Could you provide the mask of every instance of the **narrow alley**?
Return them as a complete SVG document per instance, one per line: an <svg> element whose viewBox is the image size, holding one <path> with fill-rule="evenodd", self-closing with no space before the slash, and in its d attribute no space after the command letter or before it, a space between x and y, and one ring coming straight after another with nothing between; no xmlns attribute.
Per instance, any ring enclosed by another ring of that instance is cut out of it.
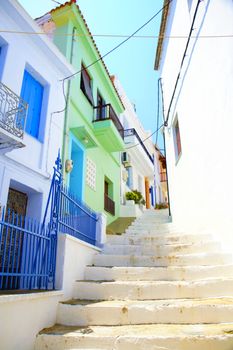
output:
<svg viewBox="0 0 233 350"><path fill-rule="evenodd" d="M124 235L110 235L104 247L103 252L94 256L92 265L85 268L85 280L75 282L73 298L69 301L61 302L58 307L57 324L53 327L41 331L36 340L36 350L88 349L115 350L162 349L185 350L230 350L233 346L233 271L232 256L221 252L221 244L208 234L196 234L189 232L182 232L168 220L167 210L158 211L148 210L127 229Z"/></svg>

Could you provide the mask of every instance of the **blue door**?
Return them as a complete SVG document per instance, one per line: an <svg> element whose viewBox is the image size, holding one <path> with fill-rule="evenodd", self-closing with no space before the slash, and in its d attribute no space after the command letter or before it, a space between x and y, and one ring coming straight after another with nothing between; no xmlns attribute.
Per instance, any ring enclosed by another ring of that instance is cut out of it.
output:
<svg viewBox="0 0 233 350"><path fill-rule="evenodd" d="M22 99L28 103L28 111L27 116L26 127L25 129L27 133L36 138L38 138L39 134L40 123L41 111L43 95L44 88L43 87L35 78L25 70L24 73L23 82L21 91L21 95Z"/></svg>
<svg viewBox="0 0 233 350"><path fill-rule="evenodd" d="M77 143L73 140L71 142L71 158L73 161L73 169L70 175L69 187L71 192L79 199L82 200L83 198L84 168L84 151L82 147Z"/></svg>

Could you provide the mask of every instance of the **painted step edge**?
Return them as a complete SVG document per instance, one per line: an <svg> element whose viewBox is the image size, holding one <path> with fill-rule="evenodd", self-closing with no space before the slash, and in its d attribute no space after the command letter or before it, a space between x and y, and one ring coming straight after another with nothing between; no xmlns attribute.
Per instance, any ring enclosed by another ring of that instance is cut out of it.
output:
<svg viewBox="0 0 233 350"><path fill-rule="evenodd" d="M145 301L96 301L92 302L88 301L86 304L79 300L72 300L65 303L60 303L58 307L57 322L60 324L70 326L90 326L97 325L102 326L141 324L203 324L228 323L233 322L233 298L219 298L213 299L209 298L207 299L163 300L155 301L151 300Z"/></svg>
<svg viewBox="0 0 233 350"><path fill-rule="evenodd" d="M47 348L51 350L78 349L83 348L87 349L92 348L104 350L145 350L143 349L157 350L162 348L176 350L228 350L233 348L233 323L228 324L206 325L155 325L104 327L93 326L87 327L66 327L57 325L52 328L43 331L37 336L36 341L35 350L43 350Z"/></svg>

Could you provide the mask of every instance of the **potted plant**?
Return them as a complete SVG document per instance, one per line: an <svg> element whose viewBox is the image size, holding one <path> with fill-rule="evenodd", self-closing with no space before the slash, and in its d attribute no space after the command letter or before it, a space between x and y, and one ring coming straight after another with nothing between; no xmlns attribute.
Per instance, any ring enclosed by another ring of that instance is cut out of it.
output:
<svg viewBox="0 0 233 350"><path fill-rule="evenodd" d="M134 192L126 192L125 196L126 198L126 204L129 205L134 205L136 201L137 198Z"/></svg>
<svg viewBox="0 0 233 350"><path fill-rule="evenodd" d="M132 201L134 202L133 204L139 204L141 206L145 205L145 200L142 195L138 190L133 190L130 192L126 192L126 200L127 204L132 204ZM127 202L131 201L130 202L130 203Z"/></svg>

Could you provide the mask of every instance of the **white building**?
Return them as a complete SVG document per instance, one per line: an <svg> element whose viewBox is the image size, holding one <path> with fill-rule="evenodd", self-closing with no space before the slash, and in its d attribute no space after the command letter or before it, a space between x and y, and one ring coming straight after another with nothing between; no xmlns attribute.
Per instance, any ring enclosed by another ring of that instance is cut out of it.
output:
<svg viewBox="0 0 233 350"><path fill-rule="evenodd" d="M125 111L121 114L121 121L124 128L124 136L126 151L122 153L122 167L121 196L121 206L120 217L136 217L141 215L143 207L141 206L135 205L127 201L126 193L135 190L139 191L142 195L145 201L145 205L144 208L153 208L156 203L160 203L165 201L160 180L160 174L159 155L153 143L150 131L146 132L143 127L135 111L135 107L129 99L118 79L114 76L113 80L125 107Z"/></svg>
<svg viewBox="0 0 233 350"><path fill-rule="evenodd" d="M42 31L16 0L5 0L0 2L0 21L1 25L0 40L0 199L1 205L13 209L19 214L24 214L40 220L43 215L48 195L54 163L57 157L58 149L62 147L64 112L65 103L62 88L61 80L75 71L46 35L31 34ZM50 291L42 290L36 293L28 291L24 293L20 292L5 293L1 289L0 302L0 349L6 349L33 350L36 336L41 329L53 325L56 321L57 306L59 301L71 298L73 289L73 281L83 279L84 267L91 262L92 257L99 249L67 234L59 234L58 240L56 279L56 290ZM7 265L12 272L17 262L17 268L16 272L22 276L26 275L24 268L19 267L21 263L22 249L18 242L24 240L26 236L26 229L7 229L0 215L0 289L3 280L2 273ZM45 245L39 241L40 234L35 235L34 241L30 238L30 244L26 244L24 251L30 258L28 265L32 265L38 256L37 252ZM25 105L19 96L29 100L28 118L25 125ZM9 282L9 289L19 289L17 283ZM42 265L47 256L43 254L40 261ZM32 251L36 247L37 251L33 258ZM8 258L2 257L7 250ZM14 225L22 224L15 220ZM38 231L38 227L34 225L34 229ZM14 253L19 252L16 259ZM33 103L33 96L37 96ZM62 113L54 113L62 110ZM31 83L30 88L27 81Z"/></svg>
<svg viewBox="0 0 233 350"><path fill-rule="evenodd" d="M233 38L233 0L206 0L202 1L192 0L174 0L164 9L160 31L160 37L157 49L155 67L160 73L163 84L165 115L168 125L165 129L171 206L173 220L197 231L204 229L221 236L222 242L226 245L232 241L233 219L232 209L233 187L231 183L233 176L233 163L232 159L233 145L232 133L233 127ZM192 37L188 40L190 32Z"/></svg>
<svg viewBox="0 0 233 350"><path fill-rule="evenodd" d="M20 214L40 219L45 207L54 163L59 149L62 145L64 113L54 113L64 109L65 103L63 95L61 79L71 74L74 70L56 48L45 35L21 34L23 33L36 33L41 31L40 29L19 4L14 0L1 1L0 10L1 31L0 36L0 161L0 205L13 209ZM25 108L19 97L29 103L26 122L24 123L25 116L24 112Z"/></svg>

